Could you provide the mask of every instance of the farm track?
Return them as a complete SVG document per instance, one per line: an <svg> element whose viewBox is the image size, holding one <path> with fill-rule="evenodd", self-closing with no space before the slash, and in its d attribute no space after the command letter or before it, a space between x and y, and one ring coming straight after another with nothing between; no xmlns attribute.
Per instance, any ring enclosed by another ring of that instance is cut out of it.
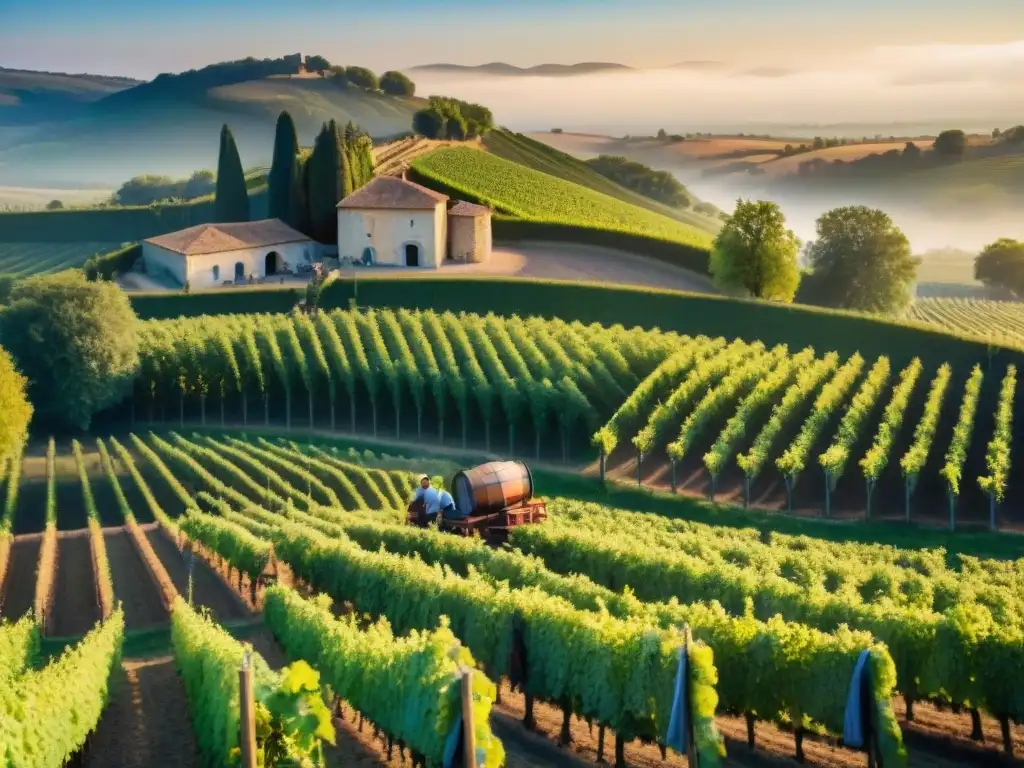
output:
<svg viewBox="0 0 1024 768"><path fill-rule="evenodd" d="M42 540L41 534L30 534L14 537L11 541L10 558L5 579L0 592L0 616L14 620L19 619L31 610L34 602L36 569L39 558Z"/></svg>
<svg viewBox="0 0 1024 768"><path fill-rule="evenodd" d="M46 625L46 635L58 637L75 637L85 635L101 618L96 585L89 534L86 529L69 532L58 532L57 570L53 602L50 612L50 618Z"/></svg>
<svg viewBox="0 0 1024 768"><path fill-rule="evenodd" d="M914 722L908 723L905 717L905 706L901 696L893 699L893 707L911 755L911 765L927 764L923 762L915 762L914 757L926 752L929 762L933 755L943 756L953 764L995 766L1021 765L1023 761L1012 761L1001 753L1002 737L998 721L983 713L981 717L984 742L977 742L970 739L971 725L970 715L964 710L958 714L947 709L943 711L928 703L917 703L914 708ZM1015 756L1024 755L1024 725L1014 726L1010 724Z"/></svg>
<svg viewBox="0 0 1024 768"><path fill-rule="evenodd" d="M77 531L87 528L88 520L82 494L82 488L77 475L73 478L58 475L56 486L57 526L60 531Z"/></svg>
<svg viewBox="0 0 1024 768"><path fill-rule="evenodd" d="M168 623L169 617L156 584L147 569L127 529L104 530L104 539L113 580L115 598L123 603L127 631Z"/></svg>
<svg viewBox="0 0 1024 768"><path fill-rule="evenodd" d="M201 557L196 556L193 577L193 605L209 608L215 620L220 622L251 618L251 614L240 597ZM184 597L188 595L188 565L172 540L158 527L154 526L145 531L147 538L179 593Z"/></svg>
<svg viewBox="0 0 1024 768"><path fill-rule="evenodd" d="M81 764L85 768L192 768L198 764L196 746L184 687L171 655L153 658L125 660L112 685L112 693Z"/></svg>
<svg viewBox="0 0 1024 768"><path fill-rule="evenodd" d="M41 479L31 478L27 479L23 476L18 491L17 507L14 518L13 531L16 535L25 534L39 534L43 529L45 524L46 488L45 478Z"/></svg>
<svg viewBox="0 0 1024 768"><path fill-rule="evenodd" d="M90 486L100 523L103 528L116 528L124 525L125 521L109 479L99 463L97 454L86 454L86 461L89 472L88 477ZM130 481L130 477L125 479ZM122 485L126 484L122 480Z"/></svg>

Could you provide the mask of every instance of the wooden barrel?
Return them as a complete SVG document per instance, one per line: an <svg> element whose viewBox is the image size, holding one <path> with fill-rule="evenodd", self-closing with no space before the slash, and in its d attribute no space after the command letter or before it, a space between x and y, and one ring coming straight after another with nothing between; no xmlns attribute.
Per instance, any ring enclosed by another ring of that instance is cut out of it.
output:
<svg viewBox="0 0 1024 768"><path fill-rule="evenodd" d="M456 506L464 516L473 516L490 514L531 499L534 491L532 475L526 463L521 461L498 461L487 463L456 473L452 481L452 495Z"/></svg>

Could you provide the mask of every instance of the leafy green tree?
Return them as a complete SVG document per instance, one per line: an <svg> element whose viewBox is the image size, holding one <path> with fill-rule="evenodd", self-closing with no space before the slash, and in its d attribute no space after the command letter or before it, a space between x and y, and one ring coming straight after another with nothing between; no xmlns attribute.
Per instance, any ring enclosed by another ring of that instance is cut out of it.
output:
<svg viewBox="0 0 1024 768"><path fill-rule="evenodd" d="M396 71L388 71L383 74L380 79L380 89L393 96L411 97L415 95L415 83L403 73Z"/></svg>
<svg viewBox="0 0 1024 768"><path fill-rule="evenodd" d="M975 278L991 288L999 288L1010 292L1017 297L1024 297L1024 242L1006 238L1001 238L985 247L975 260Z"/></svg>
<svg viewBox="0 0 1024 768"><path fill-rule="evenodd" d="M345 71L345 76L348 82L358 87L368 90L376 90L380 88L380 83L376 74L370 70L364 67L354 66L348 66Z"/></svg>
<svg viewBox="0 0 1024 768"><path fill-rule="evenodd" d="M816 220L817 239L808 245L807 252L814 274L816 289L815 302L827 306L873 312L895 313L904 310L912 301L912 288L920 260L912 256L909 240L885 212L863 206L847 206L828 211Z"/></svg>
<svg viewBox="0 0 1024 768"><path fill-rule="evenodd" d="M960 158L965 154L967 146L967 137L963 130L947 130L940 133L933 143L933 150L936 154L952 158Z"/></svg>
<svg viewBox="0 0 1024 768"><path fill-rule="evenodd" d="M27 440L27 429L33 413L33 408L26 398L26 390L27 380L16 368L13 360L10 355L4 348L0 347L0 458L9 455Z"/></svg>
<svg viewBox="0 0 1024 768"><path fill-rule="evenodd" d="M52 199L46 206L46 210L59 210L64 208L62 201L58 199Z"/></svg>
<svg viewBox="0 0 1024 768"><path fill-rule="evenodd" d="M414 132L426 138L434 139L443 137L446 131L446 127L447 119L436 109L432 107L422 109L416 112L413 117L413 128Z"/></svg>
<svg viewBox="0 0 1024 768"><path fill-rule="evenodd" d="M331 68L331 64L325 57L318 55L307 55L305 58L305 67L308 72L317 72L322 75L323 73Z"/></svg>
<svg viewBox="0 0 1024 768"><path fill-rule="evenodd" d="M249 221L249 202L244 173L237 147L230 128L226 124L222 126L215 195L215 221L220 223Z"/></svg>
<svg viewBox="0 0 1024 768"><path fill-rule="evenodd" d="M742 289L755 298L791 302L799 284L799 272L797 261L799 242L795 234L786 227L785 217L778 205L772 202L739 200L734 212L715 239L711 260L711 272L716 284L725 289Z"/></svg>
<svg viewBox="0 0 1024 768"><path fill-rule="evenodd" d="M299 148L297 133L294 121L288 112L282 111L277 121L272 163L268 179L268 212L270 218L278 218L295 227L296 223L292 216L294 208L295 185L297 181L297 159Z"/></svg>
<svg viewBox="0 0 1024 768"><path fill-rule="evenodd" d="M109 282L89 282L81 270L68 270L54 274L29 278L19 282L12 288L10 303L0 314L0 338L28 380L28 393L38 418L50 424L87 429L94 414L120 401L130 390L138 364L137 319L126 294L116 284Z"/></svg>

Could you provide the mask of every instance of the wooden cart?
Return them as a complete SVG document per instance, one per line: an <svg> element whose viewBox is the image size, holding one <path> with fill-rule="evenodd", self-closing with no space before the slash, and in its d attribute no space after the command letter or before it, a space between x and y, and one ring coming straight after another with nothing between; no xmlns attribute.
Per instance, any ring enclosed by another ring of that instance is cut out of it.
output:
<svg viewBox="0 0 1024 768"><path fill-rule="evenodd" d="M442 530L462 536L480 536L492 546L500 546L506 542L510 531L516 527L543 522L547 518L546 503L533 497L533 480L528 466L522 461L489 462L457 473L451 481L452 494L456 507L465 515L454 518L442 518L438 524ZM428 526L423 501L411 503L407 513L407 523L423 527Z"/></svg>

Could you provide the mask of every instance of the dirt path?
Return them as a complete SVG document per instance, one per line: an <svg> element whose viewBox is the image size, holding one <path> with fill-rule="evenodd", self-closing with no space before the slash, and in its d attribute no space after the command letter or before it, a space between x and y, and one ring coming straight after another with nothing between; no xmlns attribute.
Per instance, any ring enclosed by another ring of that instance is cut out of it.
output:
<svg viewBox="0 0 1024 768"><path fill-rule="evenodd" d="M11 542L10 555L6 576L0 592L0 616L14 620L19 619L32 609L35 593L36 570L40 552L42 539L41 534L29 534L15 537Z"/></svg>
<svg viewBox="0 0 1024 768"><path fill-rule="evenodd" d="M104 530L104 538L114 584L115 599L122 601L125 613L126 630L133 630L168 623L169 619L156 584L148 571L127 530L123 529Z"/></svg>
<svg viewBox="0 0 1024 768"><path fill-rule="evenodd" d="M196 556L193 575L193 605L208 607L217 621L227 621L250 618L251 614L240 598L223 579L202 558ZM174 544L159 527L155 525L144 530L148 539L179 593L183 596L188 595L188 563Z"/></svg>
<svg viewBox="0 0 1024 768"><path fill-rule="evenodd" d="M58 538L57 575L51 617L46 627L46 635L58 637L83 636L100 620L100 616L89 535L87 530L60 532Z"/></svg>
<svg viewBox="0 0 1024 768"><path fill-rule="evenodd" d="M569 747L559 747L557 742L562 722L562 713L549 705L535 703L534 713L537 726L534 733L525 730L521 722L525 711L524 697L503 685L502 692L503 702L493 710L491 722L511 753L510 744L520 745L534 757L525 765L553 765L562 766L593 765L597 762L598 727L591 728L583 721L573 717L570 728L572 741ZM724 765L757 768L772 766L796 766L794 735L771 724L760 722L755 726L756 746L752 751L747 745L746 720L737 717L717 716L716 724L725 741L727 753ZM971 751L949 745L943 740L911 737L909 766L927 766L931 768L959 768L970 765L1010 765L993 752ZM829 739L808 734L804 740L805 765L827 768L860 768L867 765L866 754L841 747ZM625 762L633 768L654 768L658 766L686 766L685 757L669 752L663 762L658 746L636 742L625 745ZM614 735L609 731L605 733L604 760L614 763ZM969 727L969 719L963 714L963 719ZM907 727L901 718L901 727ZM931 712L926 717L933 720Z"/></svg>
<svg viewBox="0 0 1024 768"><path fill-rule="evenodd" d="M198 765L196 747L185 690L170 655L146 659L128 659L123 662L121 674L114 679L111 695L82 764L87 768L191 768Z"/></svg>
<svg viewBox="0 0 1024 768"><path fill-rule="evenodd" d="M597 246L558 242L531 241L516 243L495 243L490 258L482 264L444 263L430 274L442 278L479 277L504 277L593 282L711 294L720 294L707 276L641 255ZM423 271L391 267L359 267L355 273L360 281L384 278L423 279ZM122 287L129 293L168 289L165 285L139 275L122 278ZM245 288L271 290L302 288L306 283L305 278L286 278L284 282L271 282ZM203 292L232 291L235 287L216 287ZM354 268L343 268L341 277L350 279Z"/></svg>

